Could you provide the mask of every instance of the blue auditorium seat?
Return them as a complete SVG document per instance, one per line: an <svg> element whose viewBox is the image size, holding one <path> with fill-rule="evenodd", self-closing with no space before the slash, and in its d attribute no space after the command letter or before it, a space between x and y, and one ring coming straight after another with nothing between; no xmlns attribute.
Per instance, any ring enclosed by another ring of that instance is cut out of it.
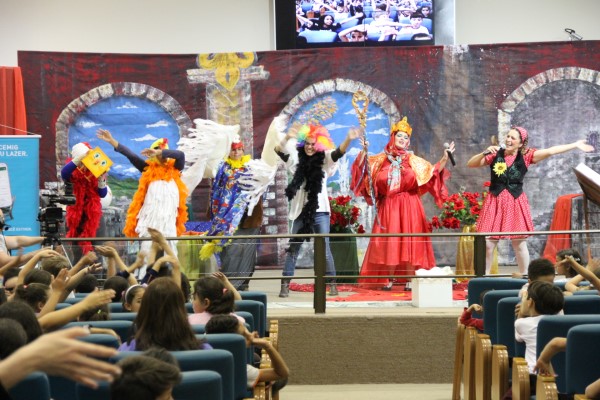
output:
<svg viewBox="0 0 600 400"><path fill-rule="evenodd" d="M193 371L211 371L215 372L221 376L222 400L234 400L234 384L235 380L234 357L230 351L218 349L212 350L203 350L175 351L169 352L175 357L179 364L180 369L184 372ZM111 362L115 363L124 358L134 355L139 355L143 353L138 351L123 351L110 359ZM180 398L175 396L176 399Z"/></svg>
<svg viewBox="0 0 600 400"><path fill-rule="evenodd" d="M598 347L598 343L600 336L600 324L591 324L587 325L579 325L569 329L567 336L567 347L565 355L566 361L566 394L580 394L585 392L585 388L600 377L600 347Z"/></svg>
<svg viewBox="0 0 600 400"><path fill-rule="evenodd" d="M220 375L216 372L212 371L203 370L201 371L190 371L182 372L182 381L173 388L172 394L174 399L181 400L195 400L199 399L208 400L223 400L222 385L222 380ZM93 389L81 384L77 384L76 391L79 400L110 400L110 384L102 382L97 389Z"/></svg>
<svg viewBox="0 0 600 400"><path fill-rule="evenodd" d="M133 312L111 312L110 315L110 319L113 320L119 320L134 321L137 315L137 313Z"/></svg>
<svg viewBox="0 0 600 400"><path fill-rule="evenodd" d="M330 31L318 31L306 30L299 33L299 36L304 37L308 43L331 43L335 41L338 36L336 32Z"/></svg>
<svg viewBox="0 0 600 400"><path fill-rule="evenodd" d="M128 340L131 333L133 322L126 320L109 320L107 321L95 321L91 322L85 321L79 321L71 322L64 326L64 328L68 328L74 326L82 326L89 325L93 327L101 328L112 329L120 336L122 343Z"/></svg>
<svg viewBox="0 0 600 400"><path fill-rule="evenodd" d="M536 352L538 357L545 346L549 341L555 337L567 337L569 330L575 326L587 324L600 324L600 315L591 315L555 315L542 317L538 325L537 334L537 350ZM558 353L552 358L552 363L556 376L556 382L557 388L560 393L565 393L566 389L566 358L565 353Z"/></svg>
<svg viewBox="0 0 600 400"><path fill-rule="evenodd" d="M34 372L18 383L9 390L9 394L13 400L50 400L51 396L50 385L48 377L45 373L39 372Z"/></svg>
<svg viewBox="0 0 600 400"><path fill-rule="evenodd" d="M501 344L506 346L508 355L509 357L522 356L524 355L524 345L521 343L516 344L515 337L514 323L515 319L515 307L521 300L517 297L506 297L499 300L497 306L497 343L494 344Z"/></svg>
<svg viewBox="0 0 600 400"><path fill-rule="evenodd" d="M264 305L262 302L254 300L236 300L235 303L236 313L244 311L251 313L253 317L255 330L258 332L260 337L264 337L265 336L267 320L266 322L266 313Z"/></svg>
<svg viewBox="0 0 600 400"><path fill-rule="evenodd" d="M229 351L233 355L234 361L234 398L238 400L254 396L247 389L247 378L246 365L252 362L252 360L249 361L249 355L245 339L242 335L236 334L207 334L200 337L204 337L213 348Z"/></svg>
<svg viewBox="0 0 600 400"><path fill-rule="evenodd" d="M483 311L484 333L489 335L492 344L497 344L498 338L498 330L497 307L500 300L507 297L513 297L517 298L519 291L518 289L513 289L511 290L495 290L489 291L484 295L483 304Z"/></svg>
<svg viewBox="0 0 600 400"><path fill-rule="evenodd" d="M90 343L101 345L118 349L120 344L118 340L114 336L107 334L91 334L77 339L79 340Z"/></svg>
<svg viewBox="0 0 600 400"><path fill-rule="evenodd" d="M565 315L580 314L596 314L600 315L600 296L565 296L565 302L563 310Z"/></svg>

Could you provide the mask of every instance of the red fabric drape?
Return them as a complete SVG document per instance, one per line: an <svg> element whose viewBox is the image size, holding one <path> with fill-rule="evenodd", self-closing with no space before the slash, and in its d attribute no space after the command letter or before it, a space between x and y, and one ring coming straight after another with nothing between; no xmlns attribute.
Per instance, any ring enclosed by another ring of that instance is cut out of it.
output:
<svg viewBox="0 0 600 400"><path fill-rule="evenodd" d="M571 229L571 221L572 199L581 196L581 194L569 194L567 195L560 196L556 202L550 229L551 231L566 230ZM571 247L571 238L569 234L562 234L558 235L553 235L549 236L542 256L556 263L556 254L559 250L566 249Z"/></svg>
<svg viewBox="0 0 600 400"><path fill-rule="evenodd" d="M25 135L27 130L25 103L21 70L19 67L0 67L0 135Z"/></svg>

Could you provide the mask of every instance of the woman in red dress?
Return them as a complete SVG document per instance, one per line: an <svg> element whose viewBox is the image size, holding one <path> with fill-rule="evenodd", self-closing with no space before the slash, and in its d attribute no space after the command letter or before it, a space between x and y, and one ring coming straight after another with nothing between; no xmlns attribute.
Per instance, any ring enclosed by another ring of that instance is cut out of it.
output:
<svg viewBox="0 0 600 400"><path fill-rule="evenodd" d="M586 152L593 151L593 146L586 144L586 140L580 140L569 144L554 146L547 149L536 149L527 147L528 141L528 135L527 130L521 127L512 127L506 136L504 149L498 146L490 146L482 153L474 155L467 163L468 167L481 167L489 165L491 169L490 188L489 193L485 199L481 213L477 223L477 232L526 232L533 231L533 224L528 199L523 190L523 180L529 166L545 159L552 155L563 153L575 149L579 149ZM486 245L486 274L489 274L494 251L498 244L498 239L511 239L520 273L525 273L529 264L529 255L526 240L528 236L520 235L487 236Z"/></svg>
<svg viewBox="0 0 600 400"><path fill-rule="evenodd" d="M448 152L444 151L441 160L434 165L408 151L412 129L406 117L392 126L390 138L382 153L368 157L368 167L372 178L377 214L371 233L430 233L430 227L421 202L421 196L429 191L440 207L447 192L444 182L451 175L444 169L448 158ZM364 276L375 275L413 275L418 268L430 269L436 265L431 240L427 237L372 237L369 243L360 274ZM364 150L357 158L352 167L352 189L356 195L363 195L368 203L372 204L371 191L365 167L365 155ZM362 278L358 280L361 287L391 289L393 281L386 278ZM453 142L448 150L455 151ZM369 144L362 138L363 144Z"/></svg>

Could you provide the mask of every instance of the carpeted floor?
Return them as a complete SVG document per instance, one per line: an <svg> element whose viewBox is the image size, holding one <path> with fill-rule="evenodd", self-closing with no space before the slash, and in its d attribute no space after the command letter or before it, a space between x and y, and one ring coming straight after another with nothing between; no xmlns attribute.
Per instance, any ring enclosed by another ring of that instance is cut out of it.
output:
<svg viewBox="0 0 600 400"><path fill-rule="evenodd" d="M412 301L412 291L408 291L404 290L404 286L394 285L391 291L377 290L372 290L360 288L355 285L345 284L338 284L337 287L339 292L349 293L343 296L333 297L328 297L326 301L333 302L346 302L369 301ZM467 297L466 284L459 283L453 285L452 296L454 300L465 300ZM299 292L314 292L314 284L302 284L291 282L289 290Z"/></svg>

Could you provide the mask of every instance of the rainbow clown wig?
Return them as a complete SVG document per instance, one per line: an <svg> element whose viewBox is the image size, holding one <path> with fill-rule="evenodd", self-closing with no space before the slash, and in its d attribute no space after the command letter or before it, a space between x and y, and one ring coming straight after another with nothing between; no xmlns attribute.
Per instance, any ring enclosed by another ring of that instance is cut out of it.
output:
<svg viewBox="0 0 600 400"><path fill-rule="evenodd" d="M305 141L309 138L315 140L315 150L319 152L321 151L330 150L336 148L331 138L329 133L326 128L320 125L304 125L297 131L297 147L304 147Z"/></svg>

